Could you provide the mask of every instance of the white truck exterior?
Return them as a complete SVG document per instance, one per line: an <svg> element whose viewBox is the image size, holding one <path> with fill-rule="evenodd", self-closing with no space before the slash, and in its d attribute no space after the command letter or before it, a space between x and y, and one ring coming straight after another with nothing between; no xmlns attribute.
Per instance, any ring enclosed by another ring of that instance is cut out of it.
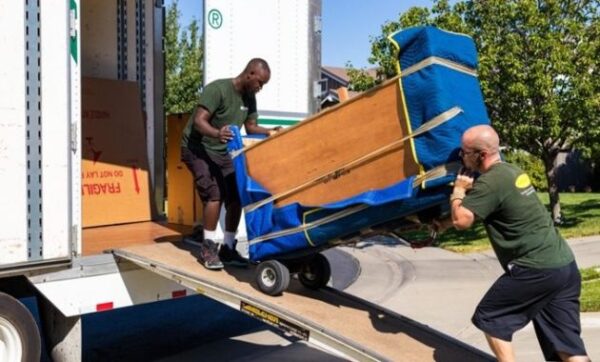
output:
<svg viewBox="0 0 600 362"><path fill-rule="evenodd" d="M47 1L38 8L34 1L1 1L0 6L0 50L4 55L0 68L0 177L2 184L0 195L4 206L0 212L2 223L0 230L0 264L3 268L16 268L45 262L70 260L71 252L76 249L79 202L79 190L73 176L78 174L78 145L71 143L72 131L76 134L78 127L79 101L76 87L71 86L73 79L79 79L79 69L75 55L69 51L71 37L69 4L66 0L52 5ZM51 56L40 56L51 52L51 49L63 49L61 53ZM43 33L44 41L39 40Z"/></svg>
<svg viewBox="0 0 600 362"><path fill-rule="evenodd" d="M205 36L204 47L204 85L216 79L237 76L251 58L260 57L267 61L271 69L271 80L257 95L257 102L260 124L266 126L289 126L317 112L321 93L320 77L321 57L321 0L297 0L291 1L269 0L251 0L247 1L227 0L205 0L203 27Z"/></svg>
<svg viewBox="0 0 600 362"><path fill-rule="evenodd" d="M0 0L0 50L4 55L0 61L0 197L3 205L0 212L0 360L29 360L36 343L39 354L39 338L30 314L15 299L10 290L31 283L49 299L53 315L60 320L54 333L47 337L47 342L56 346L53 356L56 360L80 360L80 314L180 296L184 287L137 268L119 268L113 256L108 254L82 257L81 196L81 76L87 76L138 81L142 90L142 100L147 118L147 143L154 195L158 205L164 205L164 119L162 106L164 73L162 43L164 11L161 0L121 0L115 1L93 0ZM132 287L133 279L138 287Z"/></svg>

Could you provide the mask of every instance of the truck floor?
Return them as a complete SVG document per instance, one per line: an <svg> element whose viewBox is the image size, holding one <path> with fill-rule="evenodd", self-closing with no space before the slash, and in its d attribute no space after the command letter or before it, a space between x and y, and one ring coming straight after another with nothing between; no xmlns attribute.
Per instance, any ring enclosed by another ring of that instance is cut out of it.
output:
<svg viewBox="0 0 600 362"><path fill-rule="evenodd" d="M85 256L102 253L106 250L141 244L145 245L180 240L182 235L191 231L191 227L182 225L165 223L151 222L140 222L134 223L85 228L81 231L83 240L82 253Z"/></svg>

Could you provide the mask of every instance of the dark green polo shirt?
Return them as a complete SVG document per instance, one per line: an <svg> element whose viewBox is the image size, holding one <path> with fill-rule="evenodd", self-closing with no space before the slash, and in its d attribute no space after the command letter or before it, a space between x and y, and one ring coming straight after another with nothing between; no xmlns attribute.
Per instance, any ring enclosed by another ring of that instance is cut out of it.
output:
<svg viewBox="0 0 600 362"><path fill-rule="evenodd" d="M508 163L497 163L478 178L464 199L462 205L483 220L489 239L502 266L506 271L508 263L539 269L560 267L568 264L574 260L571 249L555 228L549 213L540 201L532 184L526 173L516 166Z"/></svg>
<svg viewBox="0 0 600 362"><path fill-rule="evenodd" d="M256 103L256 99L254 95L244 95L237 92L233 84L233 79L229 78L214 81L205 86L199 98L198 106L206 109L211 114L210 123L213 127L219 129L226 125L234 125L241 127L247 119L256 119L257 115ZM195 111L184 129L181 143L182 147L186 147L192 151L197 152L202 149L213 153L226 154L226 144L220 142L218 138L211 137L202 135L195 129L194 124Z"/></svg>

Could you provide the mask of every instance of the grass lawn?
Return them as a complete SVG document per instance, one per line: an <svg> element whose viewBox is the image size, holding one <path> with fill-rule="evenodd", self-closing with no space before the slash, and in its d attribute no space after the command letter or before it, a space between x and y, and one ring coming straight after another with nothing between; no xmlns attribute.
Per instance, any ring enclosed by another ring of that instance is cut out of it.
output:
<svg viewBox="0 0 600 362"><path fill-rule="evenodd" d="M559 229L564 238L570 238L600 234L600 193L561 193L560 196L561 207L565 222ZM466 253L479 251L489 249L490 245L481 221L476 223L472 228L464 231L459 231L452 229L439 236L437 245L441 247L452 251ZM542 202L548 207L548 193L538 193Z"/></svg>
<svg viewBox="0 0 600 362"><path fill-rule="evenodd" d="M589 268L581 269L582 281L582 292L580 300L582 312L587 312L600 311L600 266Z"/></svg>

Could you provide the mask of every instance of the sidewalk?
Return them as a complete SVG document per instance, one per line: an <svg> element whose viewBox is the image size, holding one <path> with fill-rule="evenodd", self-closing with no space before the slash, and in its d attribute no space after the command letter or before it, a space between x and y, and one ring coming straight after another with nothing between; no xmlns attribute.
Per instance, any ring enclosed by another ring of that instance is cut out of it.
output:
<svg viewBox="0 0 600 362"><path fill-rule="evenodd" d="M439 330L480 349L491 353L482 333L471 324L470 319L475 307L485 292L503 271L491 250L482 253L464 254L457 254L438 248L413 249L400 245L384 245L367 243L356 248L345 247L341 248L359 260L361 267L361 275L346 291L395 311L408 317ZM600 236L569 240L580 268L600 265ZM515 335L514 344L518 361L544 361L532 326L529 325ZM591 360L600 360L600 313L582 313L583 336Z"/></svg>

